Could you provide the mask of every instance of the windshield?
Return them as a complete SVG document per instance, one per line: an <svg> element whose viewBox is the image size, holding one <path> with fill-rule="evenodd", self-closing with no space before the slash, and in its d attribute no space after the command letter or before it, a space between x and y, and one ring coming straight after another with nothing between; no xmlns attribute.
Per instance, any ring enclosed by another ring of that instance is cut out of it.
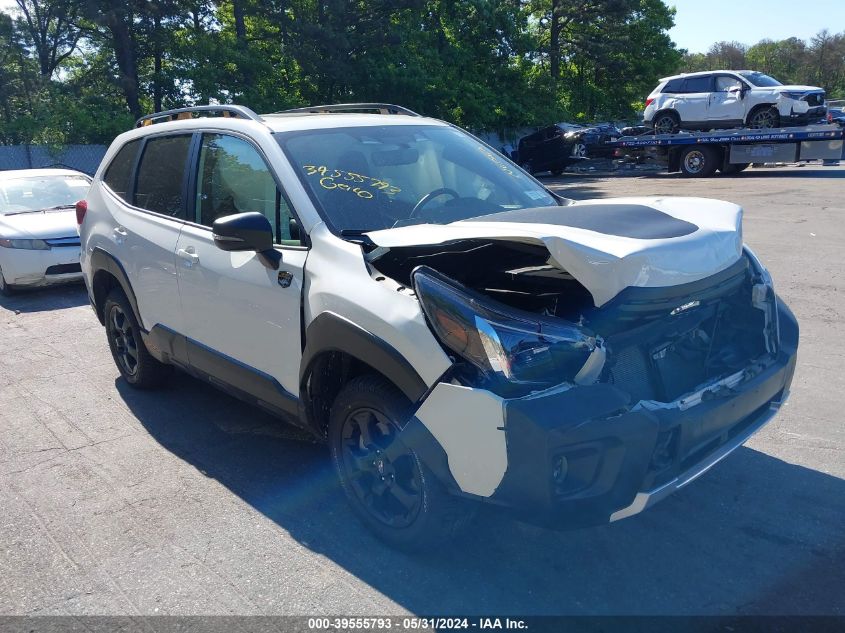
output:
<svg viewBox="0 0 845 633"><path fill-rule="evenodd" d="M765 74L757 72L741 72L740 75L749 81L749 82L758 87L774 87L783 85L781 82Z"/></svg>
<svg viewBox="0 0 845 633"><path fill-rule="evenodd" d="M418 125L414 126L381 126L338 128L280 133L275 135L316 205L334 231L363 232L414 224L443 224L506 210L557 205L555 199L540 185L501 154L468 135L451 127Z"/></svg>
<svg viewBox="0 0 845 633"><path fill-rule="evenodd" d="M27 176L0 180L0 214L17 213L31 211L38 211L50 208L64 206L70 207L86 196L90 183L88 179L82 176L68 175L53 175L51 176Z"/></svg>

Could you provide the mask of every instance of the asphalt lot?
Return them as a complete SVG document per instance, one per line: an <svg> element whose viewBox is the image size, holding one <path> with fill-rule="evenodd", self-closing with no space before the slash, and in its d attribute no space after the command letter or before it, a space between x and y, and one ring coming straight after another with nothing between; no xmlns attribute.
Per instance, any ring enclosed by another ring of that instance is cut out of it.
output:
<svg viewBox="0 0 845 633"><path fill-rule="evenodd" d="M477 522L468 538L445 551L414 558L384 548L357 523L337 490L326 452L268 416L181 374L168 389L155 393L132 392L118 377L102 330L81 286L35 291L0 300L0 614L493 614L845 614L845 373L845 284L842 245L845 234L845 168L806 167L748 171L738 177L693 181L673 176L609 178L578 175L547 181L554 189L576 198L623 195L690 195L729 199L745 206L745 239L771 269L778 291L798 316L802 328L799 365L790 402L775 421L712 471L645 514L606 527L558 533L486 516Z"/></svg>

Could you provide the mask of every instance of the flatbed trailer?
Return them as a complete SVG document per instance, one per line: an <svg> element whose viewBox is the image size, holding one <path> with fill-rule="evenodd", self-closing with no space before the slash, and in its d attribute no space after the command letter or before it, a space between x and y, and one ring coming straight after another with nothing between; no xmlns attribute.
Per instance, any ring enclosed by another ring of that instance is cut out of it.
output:
<svg viewBox="0 0 845 633"><path fill-rule="evenodd" d="M679 172L688 177L709 177L719 171L725 174L739 173L753 163L797 162L816 160L837 161L844 159L843 144L845 129L832 123L773 129L743 129L702 132L685 132L673 134L648 134L622 137L607 144L616 148L617 156L639 158L645 156L656 157L666 160L669 172Z"/></svg>

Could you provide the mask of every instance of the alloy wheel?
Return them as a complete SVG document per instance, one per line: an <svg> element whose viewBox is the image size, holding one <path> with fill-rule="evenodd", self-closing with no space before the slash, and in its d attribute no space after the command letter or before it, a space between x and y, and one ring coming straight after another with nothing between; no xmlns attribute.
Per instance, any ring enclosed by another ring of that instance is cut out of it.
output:
<svg viewBox="0 0 845 633"><path fill-rule="evenodd" d="M669 134L674 132L677 127L677 123L673 116L665 115L655 121L654 126L654 131L659 134Z"/></svg>
<svg viewBox="0 0 845 633"><path fill-rule="evenodd" d="M395 528L402 528L411 525L419 513L422 505L422 478L417 459L398 439L398 427L381 412L370 408L358 408L348 414L342 426L342 450L343 464L348 473L352 490L369 514L383 524Z"/></svg>
<svg viewBox="0 0 845 633"><path fill-rule="evenodd" d="M113 305L110 313L108 323L108 334L114 344L115 354L122 370L129 376L134 376L138 370L139 355L135 333L130 320L119 306Z"/></svg>
<svg viewBox="0 0 845 633"><path fill-rule="evenodd" d="M750 123L750 127L757 129L769 129L777 127L777 118L773 109L769 108L768 109L760 110L752 116Z"/></svg>

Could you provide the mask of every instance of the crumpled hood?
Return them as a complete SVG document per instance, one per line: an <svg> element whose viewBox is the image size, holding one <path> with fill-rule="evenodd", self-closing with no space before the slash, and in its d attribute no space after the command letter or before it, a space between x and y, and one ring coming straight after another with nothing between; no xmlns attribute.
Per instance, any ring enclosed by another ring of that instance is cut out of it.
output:
<svg viewBox="0 0 845 633"><path fill-rule="evenodd" d="M0 215L0 237L28 239L44 239L74 237L78 236L75 211L62 209L43 212L25 213L14 215Z"/></svg>
<svg viewBox="0 0 845 633"><path fill-rule="evenodd" d="M784 85L780 86L770 87L770 89L776 92L825 92L823 88L811 86L803 85Z"/></svg>
<svg viewBox="0 0 845 633"><path fill-rule="evenodd" d="M701 198L635 198L631 197L605 202L596 200L577 202L567 206L533 208L508 211L443 225L416 225L370 232L366 234L377 246L390 247L430 245L469 239L491 239L544 244L550 254L550 263L568 272L592 294L596 306L602 306L627 287L665 287L693 282L715 274L736 262L742 251L741 207L731 203Z"/></svg>

